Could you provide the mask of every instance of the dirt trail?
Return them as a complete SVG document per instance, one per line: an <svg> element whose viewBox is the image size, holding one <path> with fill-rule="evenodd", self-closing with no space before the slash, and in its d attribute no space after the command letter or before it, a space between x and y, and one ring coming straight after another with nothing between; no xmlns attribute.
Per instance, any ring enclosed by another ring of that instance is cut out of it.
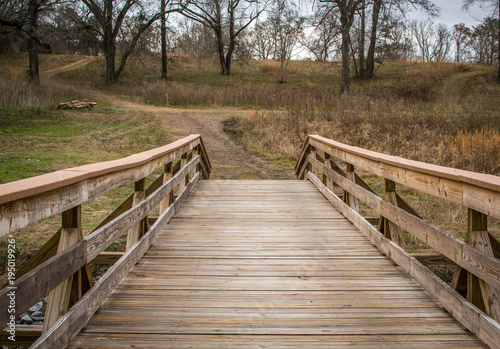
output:
<svg viewBox="0 0 500 349"><path fill-rule="evenodd" d="M278 166L245 151L241 145L233 141L223 130L223 121L233 116L241 115L245 111L223 109L219 110L181 110L173 108L153 106L135 102L104 92L86 89L85 93L98 102L104 102L137 111L156 115L162 119L170 129L177 131L181 134L201 134L203 138L212 166L211 179L294 179L293 171ZM45 73L45 79L49 79L57 73L81 67L91 62L91 57L54 70ZM58 86L76 90L78 87L69 83L55 82Z"/></svg>

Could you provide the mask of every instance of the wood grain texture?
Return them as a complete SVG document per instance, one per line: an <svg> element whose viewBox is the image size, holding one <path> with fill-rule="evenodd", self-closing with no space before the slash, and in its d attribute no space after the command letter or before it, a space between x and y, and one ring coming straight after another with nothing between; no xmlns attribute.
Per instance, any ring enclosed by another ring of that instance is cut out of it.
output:
<svg viewBox="0 0 500 349"><path fill-rule="evenodd" d="M485 346L448 314L418 285L388 258L384 256L307 181L201 181L151 247L104 301L101 307L67 348L216 348L221 347L324 348L354 346L362 348L451 348L455 347L476 348Z"/></svg>
<svg viewBox="0 0 500 349"><path fill-rule="evenodd" d="M374 194L330 169L309 156L309 162L318 167L335 181L342 188L350 192L360 200L380 212L381 216L385 217L398 226L413 235L417 237L436 250L444 255L455 263L461 266L482 279L500 289L500 261L496 258L485 253L438 228L410 213L405 210L383 200L378 196Z"/></svg>
<svg viewBox="0 0 500 349"><path fill-rule="evenodd" d="M308 174L308 179L324 194L326 198L363 232L382 252L388 256L404 270L408 273L448 311L452 315L466 327L480 338L484 342L492 348L500 348L500 325L472 304L468 302L451 287L445 283L416 259L408 254L396 244L385 237L381 234L367 221L343 202L332 192L328 188L324 187L319 179L312 174ZM484 323L480 320L483 319Z"/></svg>
<svg viewBox="0 0 500 349"><path fill-rule="evenodd" d="M500 177L428 164L375 152L356 147L350 146L318 136L312 135L307 138L303 148L313 147L338 159L349 163L359 168L370 172L382 177L434 196L468 207L496 218L500 218ZM304 178L306 172L299 170L307 164L307 153L303 153L297 163L296 172L300 180Z"/></svg>
<svg viewBox="0 0 500 349"><path fill-rule="evenodd" d="M175 213L180 207L192 189L196 184L200 177L198 172L190 183L189 182L185 189L178 197L175 203L163 212L146 234L141 237L139 241L126 252L96 283L80 300L36 341L31 348L45 349L62 348L66 347L72 338L78 333L97 310L122 279L144 254L158 237Z"/></svg>
<svg viewBox="0 0 500 349"><path fill-rule="evenodd" d="M192 135L166 146L130 156L123 159L77 167L19 181L0 185L0 237L13 232L70 209L118 188L135 182L147 176L159 168L198 147L202 150L200 155L203 161L207 178L210 171L210 164L201 139L200 135Z"/></svg>

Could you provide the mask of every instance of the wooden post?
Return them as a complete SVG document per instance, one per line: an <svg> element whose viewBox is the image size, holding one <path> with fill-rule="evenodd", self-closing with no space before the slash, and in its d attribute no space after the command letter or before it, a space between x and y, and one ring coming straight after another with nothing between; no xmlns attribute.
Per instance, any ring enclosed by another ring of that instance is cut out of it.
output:
<svg viewBox="0 0 500 349"><path fill-rule="evenodd" d="M395 224L384 217L381 217L380 222L380 231L384 233L385 236L393 241L404 249L405 249L405 246L403 234L401 228ZM384 178L385 186L384 200L388 202L397 207L399 207L398 202L396 191L396 183L393 181Z"/></svg>
<svg viewBox="0 0 500 349"><path fill-rule="evenodd" d="M160 206L160 215L168 208L173 201L173 191L170 193L161 201ZM172 161L164 166L163 180L163 184L164 184L169 180L172 178Z"/></svg>
<svg viewBox="0 0 500 349"><path fill-rule="evenodd" d="M483 310L494 319L498 322L500 319L500 293L498 289L488 284L471 273L467 272L467 297L469 301ZM494 253L487 229L487 215L469 208L468 209L468 226L466 242L483 252L494 257Z"/></svg>
<svg viewBox="0 0 500 349"><path fill-rule="evenodd" d="M347 204L357 212L359 212L359 210L358 199L350 193L349 192L345 192L345 200ZM356 182L356 176L354 170L355 170L354 165L347 163L346 166L346 178L353 182Z"/></svg>
<svg viewBox="0 0 500 349"><path fill-rule="evenodd" d="M186 165L188 161L188 154L186 153L182 155L180 162L181 162L180 167L180 169L184 168ZM187 183L189 183L189 175L186 175L185 180L180 182L179 191L181 192L183 191Z"/></svg>
<svg viewBox="0 0 500 349"><path fill-rule="evenodd" d="M323 183L328 189L333 190L332 180L325 174L323 174ZM331 162L331 155L325 152L325 155L324 162L327 168L332 169Z"/></svg>
<svg viewBox="0 0 500 349"><path fill-rule="evenodd" d="M191 171L190 178L193 178L198 170L199 170L198 165ZM198 154L198 147L195 147L192 152L192 157L191 157L192 159L196 157Z"/></svg>
<svg viewBox="0 0 500 349"><path fill-rule="evenodd" d="M140 238L144 234L147 229L145 225L148 219L147 215L144 219L137 223L134 227L129 230L127 238L126 250L128 251ZM133 200L132 207L142 202L145 198L146 183L145 178L140 180L135 183L135 188Z"/></svg>
<svg viewBox="0 0 500 349"><path fill-rule="evenodd" d="M311 172L316 175L317 174L317 170L313 167L311 163L309 162L306 168L306 173L304 173L304 177L307 172ZM310 145L309 144L308 152L312 157L316 158L316 148Z"/></svg>
<svg viewBox="0 0 500 349"><path fill-rule="evenodd" d="M43 329L44 334L63 314L68 310L74 276L72 275L49 293ZM62 213L62 225L57 252L58 253L62 252L75 244L83 238L81 228L81 206L78 206Z"/></svg>

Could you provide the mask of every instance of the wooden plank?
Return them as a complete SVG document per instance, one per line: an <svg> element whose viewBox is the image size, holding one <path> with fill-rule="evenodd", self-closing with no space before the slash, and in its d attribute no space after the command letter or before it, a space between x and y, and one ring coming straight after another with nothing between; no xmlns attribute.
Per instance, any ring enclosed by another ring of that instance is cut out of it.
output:
<svg viewBox="0 0 500 349"><path fill-rule="evenodd" d="M471 208L496 218L500 218L500 177L437 166L378 153L355 147L349 146L318 136L309 136L308 143L342 160L380 176L412 188Z"/></svg>
<svg viewBox="0 0 500 349"><path fill-rule="evenodd" d="M420 239L427 244L450 259L455 263L463 267L477 276L496 287L500 287L500 261L494 257L490 256L467 244L442 230L391 204L386 202L379 197L362 188L331 170L324 166L323 171L327 172L341 187L347 190L372 207L379 210L381 215L392 221L401 228ZM313 163L315 160L310 158Z"/></svg>
<svg viewBox="0 0 500 349"><path fill-rule="evenodd" d="M500 331L491 331L492 328L500 328L500 325L490 318L488 318L488 324L491 328L486 325L478 324L478 319L485 314L461 297L457 292L431 272L414 258L410 256L398 246L377 232L374 227L365 220L357 213L340 200L331 192L321 184L319 180L311 174L307 174L309 178L327 198L336 207L342 212L357 226L366 234L379 249L385 253L413 277L418 282L452 315L472 332L492 348L499 348L499 342ZM401 254L407 255L407 258L401 258ZM388 253L384 252L386 249Z"/></svg>
<svg viewBox="0 0 500 349"><path fill-rule="evenodd" d="M61 233L61 229L59 229L56 234L55 234L31 257L26 264L25 264L17 271L16 276L18 279L28 272L44 262L57 254L57 250L59 242L60 235Z"/></svg>
<svg viewBox="0 0 500 349"><path fill-rule="evenodd" d="M455 263L445 256L440 253L414 253L410 255L415 258L421 263L424 265L454 265Z"/></svg>
<svg viewBox="0 0 500 349"><path fill-rule="evenodd" d="M147 225L145 219L147 222L147 215L138 222L128 231L126 247L126 250L130 249L139 239L143 235L147 229ZM145 188L146 190L145 183L145 177L135 183L135 189L134 191L132 207L137 205L144 201L146 197Z"/></svg>
<svg viewBox="0 0 500 349"><path fill-rule="evenodd" d="M177 185L183 179L183 175L198 163L200 157L196 157L175 177L157 190L156 195L150 197L135 207L86 237L81 242L49 259L16 281L17 292L16 305L16 312L22 313L45 296L58 285L96 257L107 247L118 238L137 221L145 217L150 210L158 205L161 199ZM8 322L9 316L7 311L9 302L9 289L5 288L0 291L0 321Z"/></svg>
<svg viewBox="0 0 500 349"><path fill-rule="evenodd" d="M67 348L106 347L154 347L197 348L231 347L252 348L256 347L295 348L350 346L369 348L424 348L484 347L454 320L418 285L390 260L374 249L371 243L334 210L325 198L308 182L273 183L269 181L240 183L235 181L211 182L202 181L150 249L131 270L85 327ZM393 243L380 247L397 260L405 260L409 271L411 258L389 248ZM308 196L307 205L299 205ZM257 258L259 253L265 253L265 258ZM366 253L374 250L373 256Z"/></svg>
<svg viewBox="0 0 500 349"><path fill-rule="evenodd" d="M48 298L43 330L45 332L68 310L73 282L73 275L71 275L54 289L50 293ZM59 253L64 251L83 239L81 224L81 206L77 206L77 207L62 214L62 227L57 252Z"/></svg>
<svg viewBox="0 0 500 349"><path fill-rule="evenodd" d="M133 266L144 254L151 244L153 244L161 231L171 218L180 207L194 185L199 180L200 174L198 173L186 187L184 191L180 194L175 203L164 212L146 234L120 258L120 260L111 267L106 274L101 277L96 283L94 287L78 302L53 326L45 333L32 345L31 349L44 348L65 347L84 326L90 317L94 314L114 288ZM196 163L194 158L191 163ZM184 169L188 169L187 165Z"/></svg>
<svg viewBox="0 0 500 349"><path fill-rule="evenodd" d="M199 155L192 160L172 178L155 192L157 193L152 195L128 211L90 235L86 236L87 246L87 257L90 262L93 259L112 243L120 237L138 221L146 217L149 212L160 203L162 199L168 195L177 185L184 181L184 177L200 160Z"/></svg>
<svg viewBox="0 0 500 349"><path fill-rule="evenodd" d="M11 346L15 343L15 346L29 346L35 342L40 336L42 332L42 325L21 325L17 324L15 331L15 342L14 342L8 338L12 336L8 331L0 331L0 345Z"/></svg>
<svg viewBox="0 0 500 349"><path fill-rule="evenodd" d="M174 160L184 153L188 152L201 143L200 135L193 135L166 146L118 160L73 168L15 182L0 185L0 210L2 214L0 218L0 237L18 230L59 213L61 213L120 187L133 183L145 177L165 164Z"/></svg>
<svg viewBox="0 0 500 349"><path fill-rule="evenodd" d="M89 263L94 264L107 264L111 265L113 264L123 256L124 252L102 252Z"/></svg>

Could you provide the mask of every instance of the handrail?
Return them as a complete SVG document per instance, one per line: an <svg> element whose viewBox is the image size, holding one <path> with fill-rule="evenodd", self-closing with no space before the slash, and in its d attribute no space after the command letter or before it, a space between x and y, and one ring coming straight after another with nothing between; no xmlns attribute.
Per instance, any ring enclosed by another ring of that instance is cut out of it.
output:
<svg viewBox="0 0 500 349"><path fill-rule="evenodd" d="M52 348L66 342L79 331L100 305L104 299L130 268L146 251L178 209L194 185L201 178L208 179L211 166L200 135L192 135L171 144L115 161L83 166L0 186L0 235L3 236L62 212L62 228L32 258L30 270L20 271L15 282L0 290L0 323L7 324L11 318L9 291L15 291L15 314L19 315L50 293L45 316L44 333L34 347ZM81 229L81 204L112 190L135 182L135 192L127 199L87 236L83 237ZM127 232L127 249L101 279L94 285L88 265L108 247ZM163 166L165 171L146 189L145 178ZM156 206L160 208L160 215L150 227L148 216ZM76 313L78 317L68 333L66 320ZM76 294L80 299L70 299L70 304L65 302ZM78 283L71 282L74 277L80 278ZM92 303L81 306L90 299ZM177 165L172 165L178 159ZM80 321L85 316L85 322Z"/></svg>
<svg viewBox="0 0 500 349"><path fill-rule="evenodd" d="M500 243L487 232L487 216L500 217L500 177L432 165L353 147L312 134L305 141L295 168L297 178L310 180L333 205L364 232L380 250L391 258L414 278L465 326L492 348L500 347L500 259ZM460 204L468 208L468 218L467 237L465 242L423 220L396 192L396 183ZM418 260L418 255L410 255L404 249L403 229L418 238L443 255L435 255L433 262L454 263L458 266L450 287L438 278ZM384 178L385 184L385 193L383 198L376 194L354 170L358 168ZM358 200L370 206L380 215L379 219L369 218L371 223L359 213ZM333 184L340 186L344 191L342 199L333 192ZM346 164L346 171L339 168L338 162Z"/></svg>
<svg viewBox="0 0 500 349"><path fill-rule="evenodd" d="M65 211L125 185L131 184L145 177L166 164L193 150L194 148L199 147L206 167L211 167L203 142L200 135L191 135L165 146L137 154L121 159L82 166L58 171L35 177L0 185L0 209L2 213L0 221L0 237L16 231L57 214ZM43 203L50 202L49 206Z"/></svg>

